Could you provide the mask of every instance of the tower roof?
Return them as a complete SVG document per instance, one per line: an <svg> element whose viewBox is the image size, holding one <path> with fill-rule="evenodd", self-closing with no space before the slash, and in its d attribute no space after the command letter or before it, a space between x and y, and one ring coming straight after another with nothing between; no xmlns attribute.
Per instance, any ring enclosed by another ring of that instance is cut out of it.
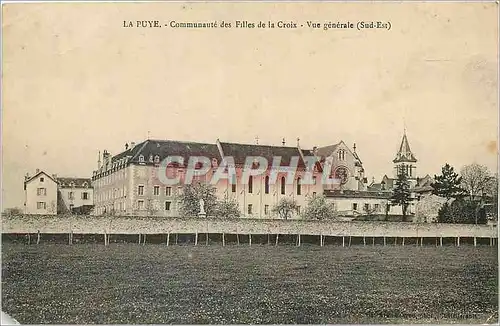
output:
<svg viewBox="0 0 500 326"><path fill-rule="evenodd" d="M406 162L410 162L414 163L418 161L417 160L414 155L411 151L407 137L405 132L402 139L399 150L396 155L395 159L392 161L395 163Z"/></svg>

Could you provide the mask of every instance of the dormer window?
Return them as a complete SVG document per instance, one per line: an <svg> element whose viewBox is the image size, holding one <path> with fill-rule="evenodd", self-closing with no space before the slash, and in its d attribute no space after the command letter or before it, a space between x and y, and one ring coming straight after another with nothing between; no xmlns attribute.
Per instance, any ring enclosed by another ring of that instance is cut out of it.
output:
<svg viewBox="0 0 500 326"><path fill-rule="evenodd" d="M144 155L140 155L139 158L139 162L144 162Z"/></svg>
<svg viewBox="0 0 500 326"><path fill-rule="evenodd" d="M149 162L153 162L153 155L150 155L149 158Z"/></svg>
<svg viewBox="0 0 500 326"><path fill-rule="evenodd" d="M160 159L159 155L156 155L154 158L154 162L157 163L161 162L160 161Z"/></svg>
<svg viewBox="0 0 500 326"><path fill-rule="evenodd" d="M216 158L213 158L212 161L212 165L213 167L217 167L218 162Z"/></svg>
<svg viewBox="0 0 500 326"><path fill-rule="evenodd" d="M83 185L84 188L88 188L88 186L87 182L84 182Z"/></svg>
<svg viewBox="0 0 500 326"><path fill-rule="evenodd" d="M73 188L75 186L74 182L71 182L69 185L69 187Z"/></svg>

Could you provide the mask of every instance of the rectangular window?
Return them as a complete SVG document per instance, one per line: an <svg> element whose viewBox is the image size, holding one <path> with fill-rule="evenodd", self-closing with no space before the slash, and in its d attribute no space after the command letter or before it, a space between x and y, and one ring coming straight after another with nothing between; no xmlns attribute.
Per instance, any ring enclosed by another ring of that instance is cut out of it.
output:
<svg viewBox="0 0 500 326"><path fill-rule="evenodd" d="M71 200L74 199L74 193L73 192L69 192L68 194L68 198Z"/></svg>
<svg viewBox="0 0 500 326"><path fill-rule="evenodd" d="M364 210L367 211L370 209L370 205L367 203L365 203L364 206Z"/></svg>
<svg viewBox="0 0 500 326"><path fill-rule="evenodd" d="M264 208L264 213L265 215L269 215L269 205L265 205Z"/></svg>
<svg viewBox="0 0 500 326"><path fill-rule="evenodd" d="M298 215L299 214L301 213L301 206L297 206L296 210Z"/></svg>
<svg viewBox="0 0 500 326"><path fill-rule="evenodd" d="M313 185L316 185L317 183L317 177L315 176L313 176Z"/></svg>
<svg viewBox="0 0 500 326"><path fill-rule="evenodd" d="M85 200L89 199L89 195L88 192L82 192L82 199Z"/></svg>
<svg viewBox="0 0 500 326"><path fill-rule="evenodd" d="M160 191L160 187L158 186L154 186L154 192L153 192L155 196L159 196Z"/></svg>
<svg viewBox="0 0 500 326"><path fill-rule="evenodd" d="M357 203L353 203L352 206L352 210L356 211L357 209Z"/></svg>
<svg viewBox="0 0 500 326"><path fill-rule="evenodd" d="M46 194L46 188L37 188L37 195L40 196L45 196Z"/></svg>
<svg viewBox="0 0 500 326"><path fill-rule="evenodd" d="M380 211L380 207L379 204L374 204L374 207L375 211L379 212Z"/></svg>
<svg viewBox="0 0 500 326"><path fill-rule="evenodd" d="M253 176L249 176L248 185L248 193L252 193L253 191Z"/></svg>
<svg viewBox="0 0 500 326"><path fill-rule="evenodd" d="M44 178L42 176L40 179L40 182L44 182Z"/></svg>
<svg viewBox="0 0 500 326"><path fill-rule="evenodd" d="M232 175L232 192L235 193L236 191L236 175Z"/></svg>
<svg viewBox="0 0 500 326"><path fill-rule="evenodd" d="M172 188L170 187L166 187L165 190L165 195L167 196L171 196L172 194Z"/></svg>
<svg viewBox="0 0 500 326"><path fill-rule="evenodd" d="M144 186L140 185L142 186L138 186L138 194L139 196L143 196L144 194Z"/></svg>
<svg viewBox="0 0 500 326"><path fill-rule="evenodd" d="M144 208L144 202L143 200L139 200L138 203L138 208L139 210L143 210Z"/></svg>
<svg viewBox="0 0 500 326"><path fill-rule="evenodd" d="M172 202L169 201L165 202L165 209L166 211L170 211L171 209L171 203Z"/></svg>
<svg viewBox="0 0 500 326"><path fill-rule="evenodd" d="M69 207L70 212L72 212L72 211L74 207L74 205L72 204L70 204Z"/></svg>
<svg viewBox="0 0 500 326"><path fill-rule="evenodd" d="M37 209L46 209L46 203L44 202L37 202Z"/></svg>
<svg viewBox="0 0 500 326"><path fill-rule="evenodd" d="M248 214L252 214L252 204L248 204Z"/></svg>

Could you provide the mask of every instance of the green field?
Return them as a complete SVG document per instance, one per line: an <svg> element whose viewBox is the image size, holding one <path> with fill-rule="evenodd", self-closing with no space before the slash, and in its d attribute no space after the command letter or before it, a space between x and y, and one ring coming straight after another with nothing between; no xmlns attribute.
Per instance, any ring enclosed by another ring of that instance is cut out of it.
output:
<svg viewBox="0 0 500 326"><path fill-rule="evenodd" d="M349 247L305 245L301 247L256 245L250 246L182 246L115 244L109 246L84 244L74 245L50 244L30 245L4 243L2 249L2 309L22 323L95 323L210 324L277 323L298 324L349 323L483 323L498 309L498 277L497 248L487 246L473 247L361 246ZM497 322L496 316L489 322Z"/></svg>

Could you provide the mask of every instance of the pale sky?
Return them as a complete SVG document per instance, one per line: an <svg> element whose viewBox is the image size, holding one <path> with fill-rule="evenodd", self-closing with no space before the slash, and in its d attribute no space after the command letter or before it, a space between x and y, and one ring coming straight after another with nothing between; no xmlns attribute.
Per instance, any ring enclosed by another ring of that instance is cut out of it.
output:
<svg viewBox="0 0 500 326"><path fill-rule="evenodd" d="M279 145L283 137L293 146L299 136L302 149L330 145L343 140L350 146L355 143L369 180L392 174L393 160L401 139L405 124L411 148L418 160L417 173L422 176L438 174L446 162L457 168L475 161L497 171L498 79L498 9L496 3L245 3L77 4L41 4L8 4L3 6L2 155L2 207L22 207L24 201L23 176L28 172L32 175L37 168L63 176L90 177L97 164L98 151L106 149L114 155L123 150L125 143L144 141L150 131L150 138L210 142L220 141L254 143L257 135L261 144ZM123 28L123 21L143 19L169 21L232 21L295 21L305 27L296 29L214 29L208 30ZM307 20L321 22L391 21L391 30L312 30L306 27Z"/></svg>

